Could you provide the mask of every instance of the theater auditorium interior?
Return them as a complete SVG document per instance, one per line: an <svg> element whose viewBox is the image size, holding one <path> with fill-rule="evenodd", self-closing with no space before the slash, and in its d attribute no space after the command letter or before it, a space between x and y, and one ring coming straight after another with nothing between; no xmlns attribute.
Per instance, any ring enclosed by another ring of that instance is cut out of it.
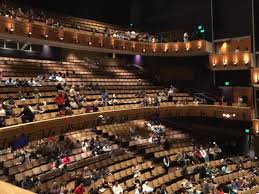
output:
<svg viewBox="0 0 259 194"><path fill-rule="evenodd" d="M259 10L259 0L254 0L108 0L97 0L93 1L79 0L70 1L52 0L37 1L33 0L0 0L0 194L173 194L259 194L259 89Z"/></svg>

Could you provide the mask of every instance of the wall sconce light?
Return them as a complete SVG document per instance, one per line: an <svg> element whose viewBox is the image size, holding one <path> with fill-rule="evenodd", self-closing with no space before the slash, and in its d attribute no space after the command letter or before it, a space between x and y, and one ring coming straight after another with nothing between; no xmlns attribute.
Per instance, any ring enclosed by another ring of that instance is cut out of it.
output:
<svg viewBox="0 0 259 194"><path fill-rule="evenodd" d="M214 57L212 65L214 68L216 65L216 59Z"/></svg>
<svg viewBox="0 0 259 194"><path fill-rule="evenodd" d="M168 51L168 49L164 49L164 53L167 53Z"/></svg>
<svg viewBox="0 0 259 194"><path fill-rule="evenodd" d="M224 56L223 61L223 65L226 66L227 64L227 60Z"/></svg>
<svg viewBox="0 0 259 194"><path fill-rule="evenodd" d="M145 52L146 52L146 51L145 47L142 51Z"/></svg>
<svg viewBox="0 0 259 194"><path fill-rule="evenodd" d="M76 44L80 42L79 41L78 39L74 39L76 40L74 41Z"/></svg>
<svg viewBox="0 0 259 194"><path fill-rule="evenodd" d="M156 49L153 49L153 52L156 52Z"/></svg>
<svg viewBox="0 0 259 194"><path fill-rule="evenodd" d="M28 37L29 37L33 34L32 33L30 30L28 33Z"/></svg>
<svg viewBox="0 0 259 194"><path fill-rule="evenodd" d="M12 26L9 31L11 32L9 33L13 33L15 30Z"/></svg>
<svg viewBox="0 0 259 194"><path fill-rule="evenodd" d="M245 54L243 58L245 64L248 64L249 62L249 55L247 54Z"/></svg>
<svg viewBox="0 0 259 194"><path fill-rule="evenodd" d="M64 38L62 37L58 38L61 40L59 41L63 41Z"/></svg>
<svg viewBox="0 0 259 194"><path fill-rule="evenodd" d="M200 50L202 46L202 42L200 41L198 41L198 50Z"/></svg>
<svg viewBox="0 0 259 194"><path fill-rule="evenodd" d="M48 38L48 34L43 34L42 37L44 38Z"/></svg>
<svg viewBox="0 0 259 194"><path fill-rule="evenodd" d="M123 50L127 49L125 48L127 47L123 46Z"/></svg>
<svg viewBox="0 0 259 194"><path fill-rule="evenodd" d="M88 44L89 45L90 45L91 47L92 43L90 40Z"/></svg>

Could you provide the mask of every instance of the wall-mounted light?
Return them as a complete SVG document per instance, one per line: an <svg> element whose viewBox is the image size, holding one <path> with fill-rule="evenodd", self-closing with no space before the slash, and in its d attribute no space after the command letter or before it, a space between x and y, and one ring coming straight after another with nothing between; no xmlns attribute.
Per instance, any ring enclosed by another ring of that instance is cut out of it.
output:
<svg viewBox="0 0 259 194"><path fill-rule="evenodd" d="M123 50L127 49L125 48L127 47L123 46Z"/></svg>
<svg viewBox="0 0 259 194"><path fill-rule="evenodd" d="M76 40L74 41L76 44L80 42L78 39L74 39Z"/></svg>
<svg viewBox="0 0 259 194"><path fill-rule="evenodd" d="M175 44L175 51L177 54L179 47L179 45L177 44Z"/></svg>
<svg viewBox="0 0 259 194"><path fill-rule="evenodd" d="M14 32L15 30L12 26L10 29L10 33Z"/></svg>
<svg viewBox="0 0 259 194"><path fill-rule="evenodd" d="M227 63L227 58L225 56L223 59L223 65L226 66L228 62Z"/></svg>
<svg viewBox="0 0 259 194"><path fill-rule="evenodd" d="M249 54L244 54L244 55L243 59L245 64L248 64L249 62Z"/></svg>
<svg viewBox="0 0 259 194"><path fill-rule="evenodd" d="M156 49L153 49L153 52L156 52Z"/></svg>
<svg viewBox="0 0 259 194"><path fill-rule="evenodd" d="M234 65L236 65L238 62L238 58L235 54L233 61L234 61Z"/></svg>
<svg viewBox="0 0 259 194"><path fill-rule="evenodd" d="M198 50L200 50L202 46L202 41L198 41Z"/></svg>
<svg viewBox="0 0 259 194"><path fill-rule="evenodd" d="M28 33L28 37L29 37L33 34L32 33L30 30Z"/></svg>
<svg viewBox="0 0 259 194"><path fill-rule="evenodd" d="M48 34L43 34L42 37L44 38L48 38Z"/></svg>
<svg viewBox="0 0 259 194"><path fill-rule="evenodd" d="M167 53L168 51L168 49L164 49L164 53Z"/></svg>
<svg viewBox="0 0 259 194"><path fill-rule="evenodd" d="M217 62L216 59L217 58L214 58L212 64L213 67L215 67Z"/></svg>
<svg viewBox="0 0 259 194"><path fill-rule="evenodd" d="M146 51L145 47L142 51L145 52L146 52Z"/></svg>
<svg viewBox="0 0 259 194"><path fill-rule="evenodd" d="M185 45L186 49L186 51L189 51L190 49L190 43L186 43L186 47Z"/></svg>
<svg viewBox="0 0 259 194"><path fill-rule="evenodd" d="M59 41L63 41L64 38L62 37L58 38L61 40Z"/></svg>

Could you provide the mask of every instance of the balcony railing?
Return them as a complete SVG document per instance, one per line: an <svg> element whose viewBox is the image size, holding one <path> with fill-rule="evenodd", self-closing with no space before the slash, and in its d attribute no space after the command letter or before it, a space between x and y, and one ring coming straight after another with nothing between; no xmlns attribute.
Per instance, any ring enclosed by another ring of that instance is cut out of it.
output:
<svg viewBox="0 0 259 194"><path fill-rule="evenodd" d="M211 43L204 40L200 40L187 42L161 43L152 43L117 39L109 37L105 37L99 33L93 33L81 30L69 28L56 28L48 26L44 23L33 21L34 22L29 22L25 20L13 19L0 16L0 38L28 42L35 44L48 44L51 46L64 46L69 47L68 45L69 43L71 49L71 44L73 44L72 48L80 47L80 49L100 51L101 52L109 52L129 54L155 55L164 56L181 56L206 55L212 52L212 47Z"/></svg>

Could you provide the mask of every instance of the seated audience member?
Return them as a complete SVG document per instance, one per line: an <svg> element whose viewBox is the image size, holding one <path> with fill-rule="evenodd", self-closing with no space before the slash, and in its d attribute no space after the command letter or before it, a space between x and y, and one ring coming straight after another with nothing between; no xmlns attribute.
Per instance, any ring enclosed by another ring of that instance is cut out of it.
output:
<svg viewBox="0 0 259 194"><path fill-rule="evenodd" d="M61 90L65 90L64 89L61 83L58 83L56 87L57 91Z"/></svg>
<svg viewBox="0 0 259 194"><path fill-rule="evenodd" d="M107 106L108 104L108 94L107 90L103 90L101 95L102 103L103 106Z"/></svg>
<svg viewBox="0 0 259 194"><path fill-rule="evenodd" d="M22 188L27 189L31 189L34 185L33 181L32 181L28 175L27 177L26 175L25 180L22 181L21 186Z"/></svg>
<svg viewBox="0 0 259 194"><path fill-rule="evenodd" d="M137 165L133 165L135 166L132 166L132 172L135 174L133 175L138 174L139 174L140 170L139 172L139 169Z"/></svg>
<svg viewBox="0 0 259 194"><path fill-rule="evenodd" d="M221 169L221 174L225 174L230 172L227 165L223 165Z"/></svg>
<svg viewBox="0 0 259 194"><path fill-rule="evenodd" d="M175 88L172 86L171 86L168 92L168 101L171 102L173 101L174 94Z"/></svg>
<svg viewBox="0 0 259 194"><path fill-rule="evenodd" d="M3 127L5 124L6 111L4 110L2 104L0 104L0 127Z"/></svg>
<svg viewBox="0 0 259 194"><path fill-rule="evenodd" d="M59 91L57 96L56 96L54 100L57 105L58 105L59 110L62 110L60 109L64 108L65 102L65 98L64 94L60 91Z"/></svg>
<svg viewBox="0 0 259 194"><path fill-rule="evenodd" d="M168 156L165 156L163 159L164 168L166 171L167 173L169 171L170 165L170 160Z"/></svg>
<svg viewBox="0 0 259 194"><path fill-rule="evenodd" d="M62 75L61 71L60 73L56 75L55 79L57 80L55 81L62 82L64 81Z"/></svg>
<svg viewBox="0 0 259 194"><path fill-rule="evenodd" d="M123 194L123 190L121 186L119 185L117 181L116 181L113 187L112 188L113 193L116 194Z"/></svg>
<svg viewBox="0 0 259 194"><path fill-rule="evenodd" d="M194 105L197 106L199 105L199 102L196 98L193 102Z"/></svg>
<svg viewBox="0 0 259 194"><path fill-rule="evenodd" d="M89 103L87 103L85 107L85 113L88 113L93 112L92 107L93 106Z"/></svg>
<svg viewBox="0 0 259 194"><path fill-rule="evenodd" d="M73 98L70 98L70 107L73 109L78 109L78 105Z"/></svg>
<svg viewBox="0 0 259 194"><path fill-rule="evenodd" d="M42 107L41 108L39 104L37 104L31 109L34 114L41 114L45 112L45 111Z"/></svg>
<svg viewBox="0 0 259 194"><path fill-rule="evenodd" d="M34 87L34 86L38 86L37 82L32 78L28 81L28 85Z"/></svg>
<svg viewBox="0 0 259 194"><path fill-rule="evenodd" d="M17 117L21 117L23 123L30 122L32 122L34 119L35 115L31 110L28 105L25 105L22 111L18 116L17 114Z"/></svg>
<svg viewBox="0 0 259 194"><path fill-rule="evenodd" d="M16 81L11 78L9 78L9 79L5 81L5 86L15 86L16 85Z"/></svg>
<svg viewBox="0 0 259 194"><path fill-rule="evenodd" d="M50 194L60 194L60 188L58 184L56 183L58 182L54 182L50 190Z"/></svg>
<svg viewBox="0 0 259 194"><path fill-rule="evenodd" d="M36 99L42 98L41 97L41 93L40 93L38 88L35 88L34 92L32 96Z"/></svg>
<svg viewBox="0 0 259 194"><path fill-rule="evenodd" d="M183 38L184 42L188 42L189 40L189 35L186 31L183 36Z"/></svg>
<svg viewBox="0 0 259 194"><path fill-rule="evenodd" d="M11 107L12 108L17 108L17 106L13 97L12 96L8 96L10 97L5 101L2 103L5 105L7 105Z"/></svg>
<svg viewBox="0 0 259 194"><path fill-rule="evenodd" d="M71 193L71 189L65 181L64 183L62 183L60 190L60 194L67 194Z"/></svg>
<svg viewBox="0 0 259 194"><path fill-rule="evenodd" d="M75 188L74 193L75 194L84 194L85 190L84 185L82 182L80 185Z"/></svg>
<svg viewBox="0 0 259 194"><path fill-rule="evenodd" d="M146 193L152 193L154 189L153 187L152 189L151 185L150 187L148 181L146 181L142 186L143 192Z"/></svg>

